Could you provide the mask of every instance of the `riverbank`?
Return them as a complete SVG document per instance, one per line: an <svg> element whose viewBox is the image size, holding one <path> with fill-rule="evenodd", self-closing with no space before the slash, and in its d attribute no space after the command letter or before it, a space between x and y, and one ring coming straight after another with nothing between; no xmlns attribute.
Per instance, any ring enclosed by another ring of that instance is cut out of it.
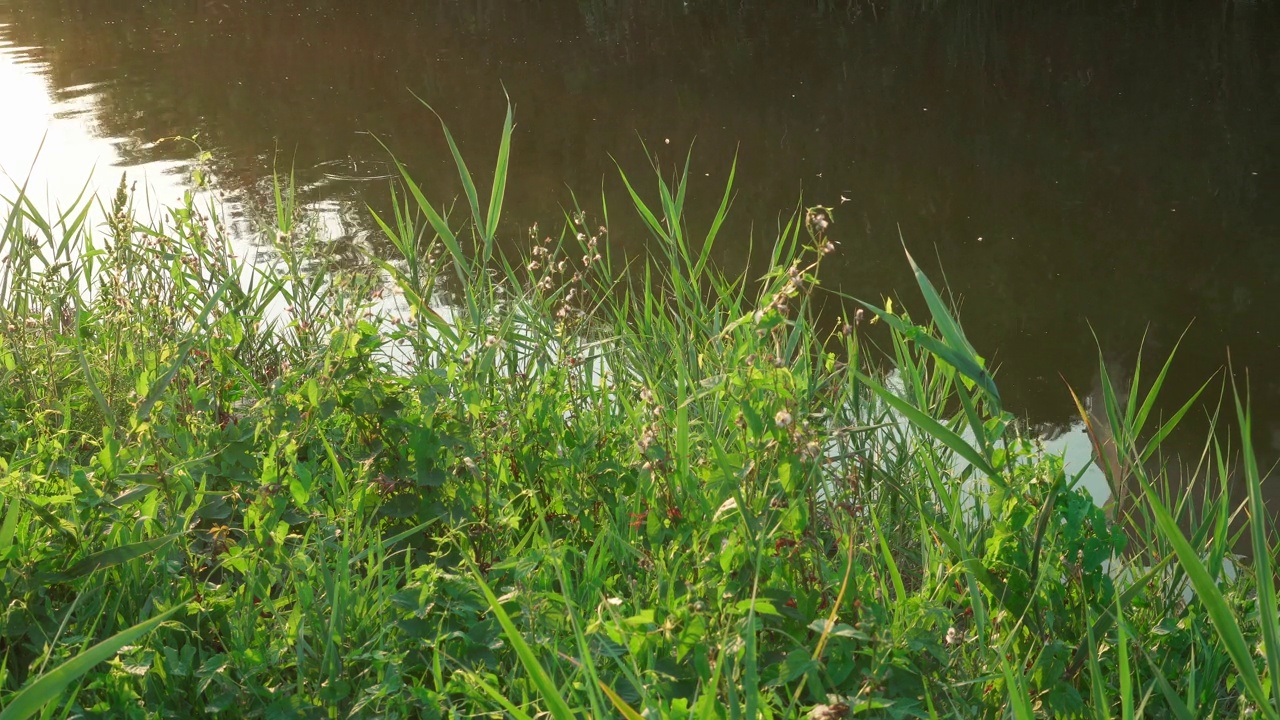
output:
<svg viewBox="0 0 1280 720"><path fill-rule="evenodd" d="M997 384L934 287L912 263L927 306L910 309L864 305L821 286L823 260L839 252L839 225L826 208L800 208L780 232L764 279L723 276L707 260L731 197L705 231L683 223L683 180L613 200L609 213L636 212L654 236L650 261L625 265L609 251L608 213L574 209L553 234L533 233L519 258L496 250L510 136L509 115L489 199L461 171L463 193L448 219L403 172L390 216L377 219L399 256L355 269L325 265L284 187L255 265L230 254L217 217L188 204L152 228L135 219L123 185L103 229L79 227L76 211L48 220L22 199L10 203L3 236L0 563L0 719L32 716L263 717L712 717L1275 716L1280 646L1266 522L1251 525L1256 563L1226 575L1231 507L1215 500L1227 448L1194 485L1204 503L1171 492L1137 463L1127 471L1147 492L1113 522L1002 407ZM1137 382L1127 404L1103 392L1118 458L1150 460L1170 424L1149 416L1148 387ZM1243 466L1251 469L1250 515L1265 519L1243 411ZM827 328L814 321L819 306L844 306L843 321ZM888 327L889 346L871 348L864 332L872 322ZM879 368L885 353L894 363L892 390Z"/></svg>

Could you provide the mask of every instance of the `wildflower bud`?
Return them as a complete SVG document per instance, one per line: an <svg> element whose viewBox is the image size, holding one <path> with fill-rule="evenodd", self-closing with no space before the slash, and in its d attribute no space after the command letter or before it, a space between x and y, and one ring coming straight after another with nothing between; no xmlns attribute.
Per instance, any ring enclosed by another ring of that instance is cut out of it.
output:
<svg viewBox="0 0 1280 720"><path fill-rule="evenodd" d="M655 398L651 390L646 387L642 387L639 394L640 400L646 404L652 404Z"/></svg>
<svg viewBox="0 0 1280 720"><path fill-rule="evenodd" d="M529 272L534 272L538 270L541 266L537 261L532 261L528 264L527 268Z"/></svg>
<svg viewBox="0 0 1280 720"><path fill-rule="evenodd" d="M832 241L828 240L824 242L820 249L823 254L831 254L836 249L835 245Z"/></svg>
<svg viewBox="0 0 1280 720"><path fill-rule="evenodd" d="M793 419L791 414L785 410L781 410L775 414L774 420L777 427L784 428L790 425Z"/></svg>
<svg viewBox="0 0 1280 720"><path fill-rule="evenodd" d="M854 325L860 325L864 317L864 310L860 308L855 312L854 319Z"/></svg>

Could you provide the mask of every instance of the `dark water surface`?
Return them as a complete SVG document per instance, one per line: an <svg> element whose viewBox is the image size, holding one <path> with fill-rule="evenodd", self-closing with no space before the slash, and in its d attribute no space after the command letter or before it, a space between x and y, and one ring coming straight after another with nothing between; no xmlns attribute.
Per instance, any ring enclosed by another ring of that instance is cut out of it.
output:
<svg viewBox="0 0 1280 720"><path fill-rule="evenodd" d="M448 119L474 171L489 165L501 125L505 87L516 106L517 127L506 211L510 243L524 242L529 224L558 229L572 187L585 207L598 209L601 182L618 215L624 200L612 158L637 176L649 170L641 138L669 171L694 142L693 222L711 216L735 150L739 155L735 222L717 250L721 263L740 268L752 235L757 247L771 240L779 217L799 200L836 206L837 236L842 245L826 283L868 300L899 292L909 307L920 308L899 243L899 229L924 266L963 299L962 319L975 346L995 360L1007 404L1053 437L1080 437L1064 379L1083 394L1095 389L1097 356L1091 328L1117 366L1130 366L1145 331L1151 355L1166 352L1191 323L1169 383L1169 399L1184 397L1230 358L1250 375L1263 461L1280 454L1280 20L1276 2L1069 2L1039 4L997 0L871 4L863 0L513 0L340 2L336 0L0 0L0 164L22 178L45 131L49 136L35 176L52 198L72 196L94 165L103 188L114 184L122 167L171 203L188 184L192 146L160 139L195 134L213 157L215 185L243 208L265 200L272 166L291 167L336 244L377 239L363 206L386 207L388 163L374 135L394 149L432 196L443 200L459 192L451 161L433 117L409 92L425 97ZM625 224L614 226L610 241L637 251L645 237Z"/></svg>

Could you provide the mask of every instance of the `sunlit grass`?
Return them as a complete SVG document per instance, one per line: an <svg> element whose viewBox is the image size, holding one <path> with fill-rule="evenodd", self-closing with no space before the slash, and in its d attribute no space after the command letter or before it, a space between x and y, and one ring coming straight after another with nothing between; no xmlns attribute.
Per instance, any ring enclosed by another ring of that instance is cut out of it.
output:
<svg viewBox="0 0 1280 720"><path fill-rule="evenodd" d="M1191 502L1151 469L1164 437L1202 402L1200 392L1167 420L1154 417L1165 369L1123 401L1104 380L1105 425L1091 425L1093 437L1114 437L1117 487L1144 488L1110 518L1002 406L997 382L935 288L910 258L930 322L843 296L819 283L841 227L827 208L799 206L773 243L763 277L726 276L707 260L732 203L732 171L711 226L697 231L684 221L687 167L646 187L627 176L622 204L650 230L652 256L625 264L609 252L609 209L572 208L555 236L532 235L520 257L497 251L513 121L508 114L488 194L482 197L455 146L462 200L436 201L401 168L390 216L375 219L399 256L375 258L360 272L324 265L282 181L274 225L262 234L273 261L247 265L230 255L216 217L187 203L150 228L135 221L122 185L103 229L84 227L88 200L48 220L18 190L8 199L0 280L0 589L0 718L55 716L395 717L492 716L729 718L1275 716L1280 655L1269 530L1250 439L1248 403L1230 386L1241 438L1235 452L1211 437L1193 478L1204 496ZM1246 472L1252 561L1232 557L1235 512L1220 492L1234 455ZM887 326L893 383L864 339L868 322ZM817 325L817 306L844 306L847 318L835 330Z"/></svg>

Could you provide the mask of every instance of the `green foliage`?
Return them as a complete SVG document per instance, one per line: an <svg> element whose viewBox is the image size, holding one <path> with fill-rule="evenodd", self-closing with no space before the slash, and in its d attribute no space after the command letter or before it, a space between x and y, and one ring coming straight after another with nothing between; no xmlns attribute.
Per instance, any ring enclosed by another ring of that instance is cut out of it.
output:
<svg viewBox="0 0 1280 720"><path fill-rule="evenodd" d="M1167 363L1145 395L1121 402L1105 382L1108 427L1090 427L1115 439L1118 490L1129 473L1144 488L1128 511L1109 516L1002 407L995 380L936 290L908 255L933 322L920 326L904 311L861 305L886 327L893 372L882 373L855 302L819 285L838 228L826 207L800 208L781 229L760 282L723 275L707 261L732 201L732 174L713 222L698 234L683 220L688 163L670 180L658 171L654 202L625 176L629 203L652 234L653 255L626 263L609 252L608 217L573 207L558 238L534 235L520 258L497 250L513 120L507 116L487 209L450 139L468 214L460 223L401 172L392 216L376 219L398 254L353 270L326 261L285 183L276 188L277 211L254 263L237 258L218 217L187 202L150 227L135 220L123 182L100 233L86 228L87 204L47 221L20 191L8 204L0 282L0 703L8 715L167 717L436 717L469 715L710 718L1243 716L1276 714L1277 619L1269 540L1245 405L1238 402L1254 558L1224 571L1233 539L1227 500L1206 490L1202 503L1187 503L1148 464L1191 403L1145 434ZM819 305L846 302L851 314L830 333L819 326ZM1214 478L1226 486L1226 451L1212 441Z"/></svg>

